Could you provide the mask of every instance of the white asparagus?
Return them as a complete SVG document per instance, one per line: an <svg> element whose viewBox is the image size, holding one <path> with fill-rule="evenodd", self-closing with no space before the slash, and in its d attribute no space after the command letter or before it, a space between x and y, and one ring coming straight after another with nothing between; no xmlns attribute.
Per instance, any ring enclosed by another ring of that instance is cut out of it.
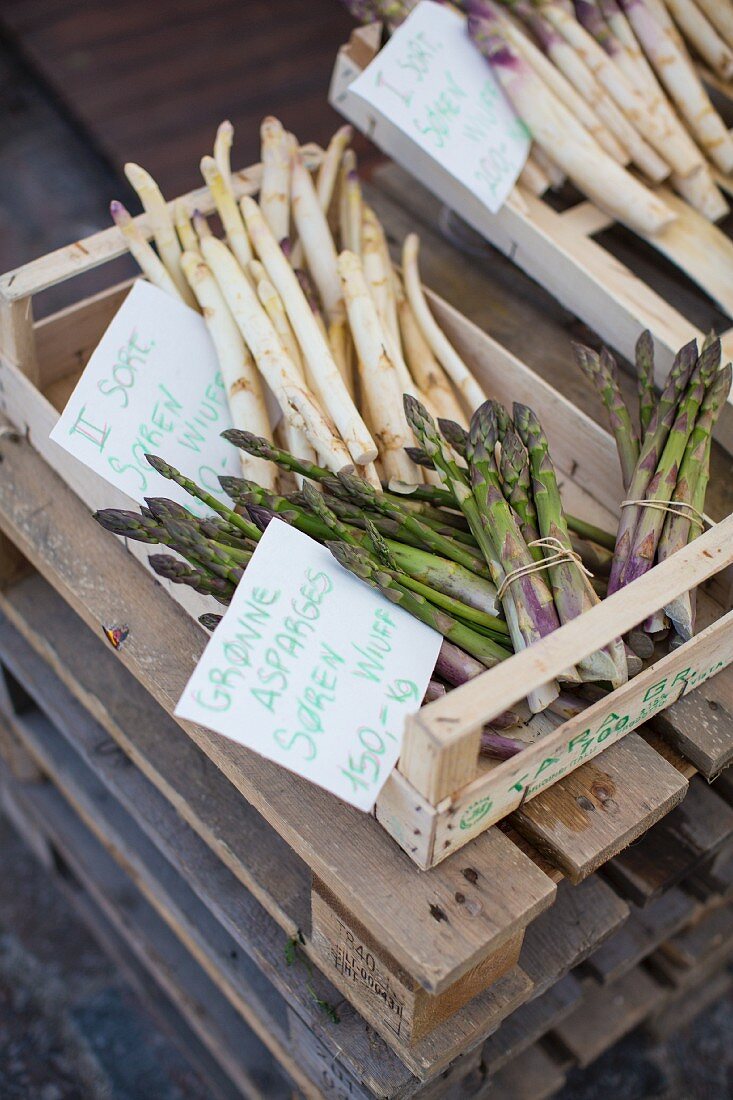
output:
<svg viewBox="0 0 733 1100"><path fill-rule="evenodd" d="M417 468L403 449L414 442L403 410L402 389L395 366L387 354L383 329L371 294L364 278L360 258L352 252L344 251L339 255L338 264L350 325L357 351L361 370L360 380L373 418L375 436L379 442L379 456L387 478L395 477L408 481L422 481L417 476Z"/></svg>
<svg viewBox="0 0 733 1100"><path fill-rule="evenodd" d="M571 82L549 59L515 21L505 18L502 24L508 39L530 64L543 81L576 117L579 121L598 142L605 151L621 164L628 164L628 155L625 148L603 122L590 104L577 90Z"/></svg>
<svg viewBox="0 0 733 1100"><path fill-rule="evenodd" d="M365 466L377 456L377 448L349 394L329 346L320 329L296 276L268 227L255 201L249 197L244 197L241 206L243 216L254 247L271 280L281 297L311 375L330 415L356 464Z"/></svg>
<svg viewBox="0 0 733 1100"><path fill-rule="evenodd" d="M201 172L210 191L220 217L229 246L236 257L243 271L247 271L247 266L253 257L251 246L235 200L231 191L227 186L214 158L210 156L204 156L200 163Z"/></svg>
<svg viewBox="0 0 733 1100"><path fill-rule="evenodd" d="M266 277L259 280L256 284L257 295L301 380L305 384L305 375L299 348L280 298L272 285ZM286 449L298 457L308 461L315 461L316 453L308 441L304 433L289 423L285 423L284 430ZM296 481L301 484L302 478L296 474Z"/></svg>
<svg viewBox="0 0 733 1100"><path fill-rule="evenodd" d="M518 180L520 184L533 194L541 198L552 185L552 181L541 166L535 157L533 148L519 175Z"/></svg>
<svg viewBox="0 0 733 1100"><path fill-rule="evenodd" d="M155 251L122 203L115 200L110 203L110 211L113 221L123 234L130 252L149 281L173 297L183 302L182 296L168 271Z"/></svg>
<svg viewBox="0 0 733 1100"><path fill-rule="evenodd" d="M727 174L733 171L733 139L712 104L691 64L684 48L680 48L674 33L660 23L643 0L620 0L623 9L660 80L688 124L700 146L720 169Z"/></svg>
<svg viewBox="0 0 733 1100"><path fill-rule="evenodd" d="M336 471L351 463L350 456L330 421L312 395L307 391L251 285L235 258L223 242L212 236L201 241L204 258L212 271L244 339L251 351L260 372L275 396L286 419L295 427L301 430L329 468Z"/></svg>
<svg viewBox="0 0 733 1100"><path fill-rule="evenodd" d="M195 299L182 271L180 262L181 248L176 232L170 210L157 184L151 175L139 165L128 161L124 168L127 179L138 195L145 211L160 259L168 272L179 292L179 296L189 305L195 308Z"/></svg>
<svg viewBox="0 0 733 1100"><path fill-rule="evenodd" d="M316 187L319 202L324 213L328 213L334 193L343 155L350 144L353 134L353 128L348 124L341 127L331 138L318 172Z"/></svg>
<svg viewBox="0 0 733 1100"><path fill-rule="evenodd" d="M674 135L668 131L659 117L649 110L646 100L630 83L604 50L580 23L559 5L551 3L542 9L548 19L582 57L599 83L603 86L626 116L658 155L662 165L667 165L684 176L696 168L696 162L690 163L685 145L677 145ZM657 182L665 176L657 174L649 177Z"/></svg>
<svg viewBox="0 0 733 1100"><path fill-rule="evenodd" d="M256 435L271 439L272 433L259 374L253 359L214 276L198 252L185 251L181 259L182 269L199 304L216 351L224 383L228 405L234 427L252 432ZM271 490L277 486L277 470L273 463L240 451L240 460L244 476Z"/></svg>
<svg viewBox="0 0 733 1100"><path fill-rule="evenodd" d="M291 141L289 136L278 119L268 115L261 124L262 162L262 179L260 191L260 206L262 213L279 246L289 239L289 209Z"/></svg>
<svg viewBox="0 0 733 1100"><path fill-rule="evenodd" d="M692 207L713 223L723 219L729 213L730 208L722 192L718 187L706 162L697 172L683 178L673 173L670 182L679 195L685 199Z"/></svg>
<svg viewBox="0 0 733 1100"><path fill-rule="evenodd" d="M729 0L696 0L697 7L701 9L729 47L733 47L733 3Z"/></svg>
<svg viewBox="0 0 733 1100"><path fill-rule="evenodd" d="M601 208L634 230L651 235L659 232L674 219L674 214L666 204L603 151L563 105L541 82L529 65L512 48L498 29L495 21L470 17L469 24L472 36L491 63L493 70L517 112L528 127L534 139L586 195Z"/></svg>
<svg viewBox="0 0 733 1100"><path fill-rule="evenodd" d="M553 188L558 189L562 187L567 178L565 174L558 166L549 154L540 145L535 145L534 150L534 157L537 164L548 177Z"/></svg>
<svg viewBox="0 0 733 1100"><path fill-rule="evenodd" d="M199 248L199 241L192 225L186 204L182 199L177 199L174 205L174 223L183 252L198 252Z"/></svg>
<svg viewBox="0 0 733 1100"><path fill-rule="evenodd" d="M402 295L397 302L402 339L406 360L416 384L429 401L439 417L453 420L467 429L469 420L465 415L446 375L424 337L406 297Z"/></svg>
<svg viewBox="0 0 733 1100"><path fill-rule="evenodd" d="M714 72L726 80L733 76L733 51L721 37L714 26L696 4L689 0L663 0L682 34Z"/></svg>
<svg viewBox="0 0 733 1100"><path fill-rule="evenodd" d="M397 276L395 272L390 253L386 233L380 220L373 209L369 208L373 223L383 270L385 274L384 295L384 322L397 347L401 347L401 341L397 309Z"/></svg>
<svg viewBox="0 0 733 1100"><path fill-rule="evenodd" d="M642 172L651 176L658 168L659 158L596 79L584 60L573 48L537 11L529 15L530 25L552 61L583 96L628 154L624 161L632 160Z"/></svg>
<svg viewBox="0 0 733 1100"><path fill-rule="evenodd" d="M360 255L362 246L361 241L362 218L361 213L361 190L358 178L356 157L352 149L346 149L342 158L340 178L340 204L339 208L341 241L342 247Z"/></svg>
<svg viewBox="0 0 733 1100"><path fill-rule="evenodd" d="M436 322L428 306L421 283L418 265L419 237L413 233L406 238L403 246L402 263L405 292L420 330L426 342L453 383L463 399L467 413L472 414L486 399L486 395L467 367Z"/></svg>
<svg viewBox="0 0 733 1100"><path fill-rule="evenodd" d="M193 211L191 219L194 230L200 242L203 238L212 236L212 232L206 217L202 212L197 209Z"/></svg>
<svg viewBox="0 0 733 1100"><path fill-rule="evenodd" d="M353 372L345 305L337 265L337 252L325 212L319 201L311 176L299 156L293 158L291 181L291 197L293 217L304 252L310 274L326 313L328 341L335 360L350 396L354 393Z"/></svg>
<svg viewBox="0 0 733 1100"><path fill-rule="evenodd" d="M706 162L698 147L681 121L642 50L631 26L615 0L601 0L600 6L609 28L623 48L614 59L630 81L634 83L638 90L646 99L649 109L660 117L667 128L674 133L676 142L686 149L690 164L698 164L689 174L691 176L704 167ZM687 189L689 193L696 194L698 190L692 185ZM681 177L673 171L672 181Z"/></svg>
<svg viewBox="0 0 733 1100"><path fill-rule="evenodd" d="M232 178L230 157L233 140L234 127L229 120L224 120L218 127L214 145L214 159L227 189L232 194Z"/></svg>

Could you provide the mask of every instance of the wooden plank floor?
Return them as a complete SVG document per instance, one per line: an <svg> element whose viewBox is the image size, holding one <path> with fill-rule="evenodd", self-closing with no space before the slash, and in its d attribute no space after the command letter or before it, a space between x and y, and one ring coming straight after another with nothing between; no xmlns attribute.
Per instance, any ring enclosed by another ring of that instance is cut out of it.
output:
<svg viewBox="0 0 733 1100"><path fill-rule="evenodd" d="M132 158L149 168L167 193L180 193L200 183L198 164L202 155L210 150L217 124L228 116L236 126L235 164L244 165L259 159L259 123L265 114L277 114L287 127L304 139L325 142L341 121L327 104L327 89L336 52L355 24L336 0L177 0L127 0L121 4L105 0L6 0L0 6L0 25L116 168Z"/></svg>

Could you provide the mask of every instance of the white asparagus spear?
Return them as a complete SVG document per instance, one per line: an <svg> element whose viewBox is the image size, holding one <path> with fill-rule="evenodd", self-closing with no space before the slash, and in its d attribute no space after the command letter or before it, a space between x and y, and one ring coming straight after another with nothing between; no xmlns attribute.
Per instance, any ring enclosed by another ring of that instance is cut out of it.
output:
<svg viewBox="0 0 733 1100"><path fill-rule="evenodd" d="M256 283L257 295L282 343L284 349L288 355L302 382L305 383L305 375L299 348L280 298L272 284L264 277ZM304 433L287 422L284 429L286 449L301 459L315 461L316 453L309 443ZM302 479L297 475L296 479L301 485Z"/></svg>
<svg viewBox="0 0 733 1100"><path fill-rule="evenodd" d="M181 298L189 305L195 308L195 299L183 274L180 263L181 249L168 206L155 180L146 170L134 163L128 162L124 168L126 177L138 195L148 218L148 222L161 260L178 290Z"/></svg>
<svg viewBox="0 0 733 1100"><path fill-rule="evenodd" d="M729 47L733 47L733 3L729 0L696 0L697 7L701 9Z"/></svg>
<svg viewBox="0 0 733 1100"><path fill-rule="evenodd" d="M377 454L377 448L350 396L327 342L324 338L296 276L268 227L255 201L249 197L244 197L240 206L253 245L271 280L281 297L309 370L326 409L332 418L355 463L363 466L374 460Z"/></svg>
<svg viewBox="0 0 733 1100"><path fill-rule="evenodd" d="M232 178L230 158L234 129L232 123L228 120L224 120L218 127L214 145L214 159L227 189L231 194L232 190Z"/></svg>
<svg viewBox="0 0 733 1100"><path fill-rule="evenodd" d="M697 165L697 161L689 162L686 146L677 143L674 135L668 131L659 117L649 110L646 100L630 83L604 50L580 23L557 4L551 3L542 9L549 21L581 55L598 81L606 90L633 125L658 154L661 160L682 175L689 174ZM657 175L650 177L658 181L664 177Z"/></svg>
<svg viewBox="0 0 733 1100"><path fill-rule="evenodd" d="M558 189L562 187L567 178L565 174L541 146L535 144L534 149L534 157L537 164L548 177L553 188Z"/></svg>
<svg viewBox="0 0 733 1100"><path fill-rule="evenodd" d="M200 163L201 172L210 191L220 217L228 244L245 272L253 256L251 246L235 200L222 175L213 157L204 155Z"/></svg>
<svg viewBox="0 0 733 1100"><path fill-rule="evenodd" d="M392 262L385 230L375 211L369 206L369 215L372 220L382 268L385 275L384 290L384 313L383 322L387 328L395 345L401 348L401 340L397 310L397 277Z"/></svg>
<svg viewBox="0 0 733 1100"><path fill-rule="evenodd" d="M534 195L541 197L552 185L552 181L534 156L535 146L531 152L518 178L519 183Z"/></svg>
<svg viewBox="0 0 733 1100"><path fill-rule="evenodd" d="M675 190L696 210L712 222L718 222L729 213L730 208L722 192L716 184L707 162L696 172L686 177L680 177L674 172L670 181Z"/></svg>
<svg viewBox="0 0 733 1100"><path fill-rule="evenodd" d="M317 176L316 189L319 201L324 213L328 214L335 189L342 158L351 141L353 134L353 128L348 124L341 127L332 137L327 148Z"/></svg>
<svg viewBox="0 0 733 1100"><path fill-rule="evenodd" d="M183 252L198 252L199 248L199 241L191 222L186 204L182 199L177 199L174 205L174 223Z"/></svg>
<svg viewBox="0 0 733 1100"><path fill-rule="evenodd" d="M339 273L342 280L349 320L360 363L362 389L366 395L374 427L375 435L379 442L379 455L387 478L395 477L407 481L422 481L417 476L417 468L403 449L414 442L403 411L402 390L397 372L385 349L384 333L372 297L365 281L359 256L346 250L338 258Z"/></svg>
<svg viewBox="0 0 733 1100"><path fill-rule="evenodd" d="M356 157L352 149L346 149L343 155L341 164L339 210L341 243L343 248L361 255L361 190L358 178Z"/></svg>
<svg viewBox="0 0 733 1100"><path fill-rule="evenodd" d="M584 60L542 16L539 11L525 13L523 8L522 13L551 60L583 96L628 154L624 161L633 160L640 170L651 177L658 168L659 158L649 146L601 85L597 81Z"/></svg>
<svg viewBox="0 0 733 1100"><path fill-rule="evenodd" d="M203 316L215 347L225 387L228 405L234 427L252 432L268 439L272 438L271 427L257 368L213 274L198 252L184 252L181 261L183 271L202 310ZM241 451L240 460L244 476L273 491L277 484L277 471L274 464Z"/></svg>
<svg viewBox="0 0 733 1100"><path fill-rule="evenodd" d="M714 163L726 174L733 172L733 139L713 106L684 50L680 48L674 34L657 20L644 0L620 0L621 5L658 76L703 149Z"/></svg>
<svg viewBox="0 0 733 1100"><path fill-rule="evenodd" d="M473 413L487 398L482 388L474 378L433 317L424 295L418 267L419 237L413 233L406 238L403 245L402 262L405 292L420 330L426 342L461 395L468 413Z"/></svg>
<svg viewBox="0 0 733 1100"><path fill-rule="evenodd" d="M131 215L121 202L113 200L110 205L110 213L115 224L124 235L130 252L147 278L160 289L183 302L182 296L168 271L133 219Z"/></svg>
<svg viewBox="0 0 733 1100"><path fill-rule="evenodd" d="M424 395L428 398L438 417L453 420L467 429L469 423L452 389L449 380L426 341L419 326L406 296L403 294L398 297L398 311L403 345L407 362L415 382Z"/></svg>
<svg viewBox="0 0 733 1100"><path fill-rule="evenodd" d="M689 0L663 0L682 34L714 72L727 80L733 76L733 51L720 36L714 26L696 4Z"/></svg>
<svg viewBox="0 0 733 1100"><path fill-rule="evenodd" d="M349 394L353 397L353 374L349 350L346 311L337 265L337 253L325 212L320 203L310 174L305 167L300 156L296 154L293 159L291 182L291 197L293 217L308 265L308 269L326 313L328 338L333 355Z"/></svg>
<svg viewBox="0 0 733 1100"><path fill-rule="evenodd" d="M621 164L628 163L629 158L625 148L602 121L593 108L566 77L535 44L517 23L505 17L503 24L508 39L532 66L543 81L576 117L607 153Z"/></svg>
<svg viewBox="0 0 733 1100"><path fill-rule="evenodd" d="M489 58L496 76L535 140L592 201L632 229L653 235L674 220L674 214L667 205L604 152L557 98L545 88L530 66L512 48L501 33L496 21L485 17L472 17L468 20L470 33L483 53Z"/></svg>
<svg viewBox="0 0 733 1100"><path fill-rule="evenodd" d="M306 380L305 369L299 347L286 313L282 300L274 287L264 273L255 283L258 297L294 366L302 380Z"/></svg>
<svg viewBox="0 0 733 1100"><path fill-rule="evenodd" d="M193 227L199 241L200 242L203 238L212 236L212 232L206 217L200 210L195 209L192 214L191 219Z"/></svg>
<svg viewBox="0 0 733 1100"><path fill-rule="evenodd" d="M674 109L641 48L634 32L616 0L600 0L600 8L610 30L622 47L621 51L614 55L614 60L641 94L645 97L650 110L658 114L667 128L674 133L676 141L687 150L687 155L691 164L697 162L698 167L689 173L690 177L705 166L705 159ZM691 184L686 190L690 194L697 194L704 205L708 205L699 188ZM680 178L679 174L672 172L673 183Z"/></svg>
<svg viewBox="0 0 733 1100"><path fill-rule="evenodd" d="M303 432L329 468L336 471L351 463L351 458L328 418L312 395L306 390L268 317L243 271L225 244L212 236L202 239L201 246L204 257L215 277L244 339L251 351L260 372L272 391L289 423Z"/></svg>
<svg viewBox="0 0 733 1100"><path fill-rule="evenodd" d="M262 179L260 193L260 209L278 244L288 241L289 235L289 204L291 143L290 138L277 118L269 116L261 123L262 163Z"/></svg>

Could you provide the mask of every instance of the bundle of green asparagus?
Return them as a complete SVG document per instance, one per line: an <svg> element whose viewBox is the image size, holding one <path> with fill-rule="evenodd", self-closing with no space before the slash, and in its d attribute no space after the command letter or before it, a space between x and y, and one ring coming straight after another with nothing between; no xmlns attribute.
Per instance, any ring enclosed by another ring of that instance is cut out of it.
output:
<svg viewBox="0 0 733 1100"><path fill-rule="evenodd" d="M709 97L685 43L719 75L728 79L733 71L733 5L730 0L458 0L448 5L467 13L467 29L535 142L519 183L539 195L569 179L584 194L618 220L647 237L659 233L686 209L671 192L702 216L692 219L697 236L718 237L718 232L704 222L720 221L730 207L718 184L733 173L733 138ZM383 20L390 30L400 25L415 5L413 0L376 0L355 4L345 0L352 13L361 21Z"/></svg>
<svg viewBox="0 0 733 1100"><path fill-rule="evenodd" d="M711 336L699 350L695 339L679 350L659 398L654 392L654 346L650 332L643 332L635 346L638 381L638 431L621 391L615 361L605 348L598 354L587 346L575 346L577 362L602 399L617 446L625 492L608 586L609 595L645 573L657 561L662 561L700 534L703 528L705 498L708 481L713 427L731 389L731 363L721 367L721 341ZM678 641L688 640L694 632L695 614L694 593L689 593L672 601L646 622L645 629L654 639L672 627Z"/></svg>

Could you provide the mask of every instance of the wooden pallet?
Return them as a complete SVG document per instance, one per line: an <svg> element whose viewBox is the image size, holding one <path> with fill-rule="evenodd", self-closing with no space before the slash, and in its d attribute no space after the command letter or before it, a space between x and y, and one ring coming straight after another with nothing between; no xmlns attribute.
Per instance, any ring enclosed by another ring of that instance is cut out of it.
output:
<svg viewBox="0 0 733 1100"><path fill-rule="evenodd" d="M190 764L169 742L166 718L153 713L158 754L135 727L135 688L124 724L116 701L128 688L122 668L114 664L107 696L112 705L104 726L96 723L87 708L98 709L98 697L88 691L91 676L72 693L66 685L79 665L89 665L90 652L68 628L69 610L34 578L7 593L2 603L25 628L22 635L7 619L0 624L0 664L4 693L3 721L54 786L27 780L13 785L12 796L26 818L23 834L33 833L34 848L51 842L91 892L92 904L131 941L138 963L161 958L163 984L174 998L195 1013L198 1033L247 1095L256 1095L231 1065L233 1034L232 1009L242 1017L261 1044L265 1044L305 1095L459 1097L512 1094L549 1055L535 1044L549 1029L562 1039L564 1025L585 1007L583 1030L573 1029L576 1061L585 1062L607 1045L593 1023L601 1014L614 1017L607 1038L634 1027L646 1004L661 1005L663 992L651 998L647 979L634 970L634 979L609 985L612 1004L593 982L561 976L624 936L628 907L595 875L578 887L563 886L555 905L531 924L520 959L532 979L526 1005L517 1009L484 1045L474 1044L424 1087L399 1063L317 973L284 966L284 934L223 864L217 854L242 845L240 820L230 821L224 781L207 775L205 759L199 754L200 787L210 807L208 825L198 817L199 832L182 822L174 805L176 773ZM691 943L720 946L697 921L670 941L666 954L687 943L684 963L697 962L704 952L691 955ZM658 928L648 920L649 934L636 962L659 947ZM259 855L271 875L277 858L265 851L266 833L257 835ZM332 1002L341 1018L338 1025L324 1016L313 997ZM131 875L139 895L133 905L122 875ZM563 1079L550 1059L547 1083ZM105 674L104 659L94 662L96 675ZM193 962L180 963L181 943ZM106 731L112 723L118 731L114 742ZM228 823L229 835L213 839ZM101 657L110 655L93 639ZM45 620L48 632L35 633ZM199 975L189 986L189 972Z"/></svg>
<svg viewBox="0 0 733 1100"><path fill-rule="evenodd" d="M483 239L489 241L591 328L609 345L631 360L638 334L648 328L653 332L657 354L657 382L666 376L676 350L694 336L700 337L713 326L721 333L726 354L733 357L733 243L726 233L719 233L715 254L695 246L708 235L710 223L666 188L658 189L677 215L677 222L655 236L638 239L581 195L563 203L540 198L518 185L497 214L492 215L485 206L435 162L428 181L423 173L420 180ZM383 122L373 109L348 97L348 87L378 53L381 41L381 24L357 28L337 55L330 88L331 104L388 155L408 168L406 142L395 128ZM717 436L729 450L733 449L733 402L731 398L718 424ZM700 288L696 294L687 293L686 311L681 313L675 292L680 271L686 282ZM733 189L730 178L717 181L729 194ZM468 248L477 248L477 240L465 240Z"/></svg>

